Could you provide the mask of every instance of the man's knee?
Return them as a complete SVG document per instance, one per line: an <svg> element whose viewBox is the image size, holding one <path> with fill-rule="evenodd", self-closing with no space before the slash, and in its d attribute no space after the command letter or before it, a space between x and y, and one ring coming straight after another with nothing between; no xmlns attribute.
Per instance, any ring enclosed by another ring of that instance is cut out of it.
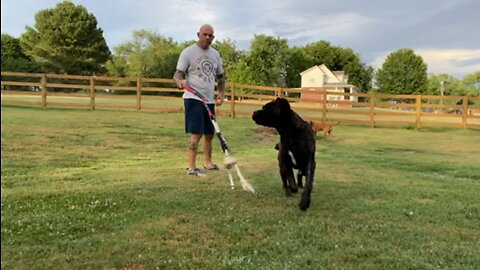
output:
<svg viewBox="0 0 480 270"><path fill-rule="evenodd" d="M189 150L195 151L196 149L197 151L198 146L198 142L191 141L189 145Z"/></svg>

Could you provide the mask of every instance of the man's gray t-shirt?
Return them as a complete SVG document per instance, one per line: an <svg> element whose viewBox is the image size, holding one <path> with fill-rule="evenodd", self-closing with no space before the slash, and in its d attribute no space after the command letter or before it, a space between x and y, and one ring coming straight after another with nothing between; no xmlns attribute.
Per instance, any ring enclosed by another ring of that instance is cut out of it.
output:
<svg viewBox="0 0 480 270"><path fill-rule="evenodd" d="M214 94L215 84L217 76L224 73L222 65L222 61L219 52L210 47L206 50L201 48L198 44L193 44L182 51L179 57L176 69L185 72L187 84L191 87L195 89L206 98L207 103L214 103ZM199 100L201 99L187 91L185 91L183 95L183 99L195 99Z"/></svg>

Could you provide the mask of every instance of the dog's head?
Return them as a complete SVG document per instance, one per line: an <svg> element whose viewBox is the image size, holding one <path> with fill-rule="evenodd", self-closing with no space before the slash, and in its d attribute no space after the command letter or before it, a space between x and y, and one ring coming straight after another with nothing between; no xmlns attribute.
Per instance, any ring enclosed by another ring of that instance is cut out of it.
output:
<svg viewBox="0 0 480 270"><path fill-rule="evenodd" d="M275 100L267 103L263 106L261 110L254 111L252 118L256 124L275 128L281 125L283 120L291 114L291 108L289 103L287 99L282 98L278 98Z"/></svg>

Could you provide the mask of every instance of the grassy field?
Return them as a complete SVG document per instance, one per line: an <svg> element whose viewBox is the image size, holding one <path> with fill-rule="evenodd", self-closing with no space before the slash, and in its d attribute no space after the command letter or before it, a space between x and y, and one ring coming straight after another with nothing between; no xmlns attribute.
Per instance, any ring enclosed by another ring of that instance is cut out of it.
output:
<svg viewBox="0 0 480 270"><path fill-rule="evenodd" d="M405 128L379 128L373 129L342 124L334 127L333 136L326 141L317 140L317 166L311 208L303 213L298 207L300 196L284 197L277 169L276 151L273 147L279 138L264 133L248 118L219 118L219 123L245 175L257 190L256 197L240 189L230 190L226 170L210 173L204 179L185 176L187 136L183 132L183 114L170 113L98 110L94 111L11 107L1 107L1 269L480 269L480 130L434 128L417 131ZM215 140L214 158L221 164L222 157L219 145Z"/></svg>

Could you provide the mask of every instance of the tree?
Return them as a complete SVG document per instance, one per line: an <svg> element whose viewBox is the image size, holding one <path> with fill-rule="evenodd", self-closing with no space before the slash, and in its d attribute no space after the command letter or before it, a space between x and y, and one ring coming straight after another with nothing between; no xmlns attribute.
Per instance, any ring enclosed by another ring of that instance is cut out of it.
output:
<svg viewBox="0 0 480 270"><path fill-rule="evenodd" d="M31 58L26 55L21 48L19 39L13 37L7 34L1 34L1 71L22 72L40 72L39 66L34 63Z"/></svg>
<svg viewBox="0 0 480 270"><path fill-rule="evenodd" d="M20 39L21 44L27 54L43 64L47 71L51 72L73 74L91 74L97 72L101 72L103 64L109 59L111 54L109 49L103 36L103 30L97 27L97 21L94 15L88 12L86 8L80 5L76 5L69 1L65 1L58 4L52 9L47 9L39 11L35 16L35 22L34 27L27 26Z"/></svg>
<svg viewBox="0 0 480 270"><path fill-rule="evenodd" d="M358 56L351 58L351 61L345 64L343 67L344 72L348 75L348 82L354 85L358 88L360 92L369 92L372 88L372 82L374 71L373 67L367 66L363 63L360 62L360 58Z"/></svg>
<svg viewBox="0 0 480 270"><path fill-rule="evenodd" d="M306 56L304 62L308 64L307 68L315 65L319 65L323 64L333 71L340 70L344 71L348 76L348 82L358 87L361 92L367 92L371 90L371 84L373 76L373 68L369 67L362 63L359 56L351 48L343 48L339 46L333 46L327 41L321 41L309 44L304 47Z"/></svg>
<svg viewBox="0 0 480 270"><path fill-rule="evenodd" d="M128 76L151 77L170 78L173 76L178 58L182 47L170 38L166 38L158 34L144 30L137 30L133 32L133 41L122 44L114 48L114 55L112 59L107 62L106 66L109 74L115 76Z"/></svg>
<svg viewBox="0 0 480 270"><path fill-rule="evenodd" d="M240 83L253 84L254 79L249 77L251 77L251 72L245 59L246 55L243 59L242 57L239 62L235 64L235 65L232 69L227 75L228 76L228 80L233 82Z"/></svg>
<svg viewBox="0 0 480 270"><path fill-rule="evenodd" d="M7 34L1 34L1 59L3 60L7 58L23 58L28 59L28 57L23 51L20 45L20 43L19 39L17 39Z"/></svg>
<svg viewBox="0 0 480 270"><path fill-rule="evenodd" d="M436 95L441 95L443 90L443 95L458 95L463 92L464 86L462 82L454 77L450 75L446 74L440 74L436 75L430 75L428 78L427 90L423 94Z"/></svg>
<svg viewBox="0 0 480 270"><path fill-rule="evenodd" d="M335 63L336 57L336 53L334 47L327 41L320 41L309 44L307 44L304 48L307 56L306 61L309 67L316 65L320 65L323 64L332 70L338 70L339 64L338 67Z"/></svg>
<svg viewBox="0 0 480 270"><path fill-rule="evenodd" d="M376 81L378 89L378 92L382 93L397 94L417 94L424 93L427 88L427 66L424 62L421 56L416 55L412 49L400 49L387 56L387 57L381 68L377 71Z"/></svg>
<svg viewBox="0 0 480 270"><path fill-rule="evenodd" d="M467 75L462 79L462 81L465 87L465 94L471 96L480 96L480 71L477 71L477 72Z"/></svg>
<svg viewBox="0 0 480 270"><path fill-rule="evenodd" d="M311 67L306 53L304 48L295 46L289 49L288 57L286 66L287 72L286 86L294 88L301 86L301 78L300 73L307 69Z"/></svg>
<svg viewBox="0 0 480 270"><path fill-rule="evenodd" d="M176 66L179 55L180 55L181 49L175 41L171 38L167 38L160 35L144 32L148 42L145 47L145 64L146 69L145 72L145 76L149 77L172 78L175 71Z"/></svg>
<svg viewBox="0 0 480 270"><path fill-rule="evenodd" d="M223 67L227 78L230 78L235 71L239 62L242 58L244 56L242 52L237 49L232 40L228 39L223 40L214 42L213 46L220 54L222 58Z"/></svg>
<svg viewBox="0 0 480 270"><path fill-rule="evenodd" d="M289 56L288 53L288 47L286 39L269 36L261 34L263 35L255 35L251 45L250 50L245 57L240 65L243 70L244 74L242 77L247 80L241 82L253 84L262 85L285 86L286 84L287 60Z"/></svg>

